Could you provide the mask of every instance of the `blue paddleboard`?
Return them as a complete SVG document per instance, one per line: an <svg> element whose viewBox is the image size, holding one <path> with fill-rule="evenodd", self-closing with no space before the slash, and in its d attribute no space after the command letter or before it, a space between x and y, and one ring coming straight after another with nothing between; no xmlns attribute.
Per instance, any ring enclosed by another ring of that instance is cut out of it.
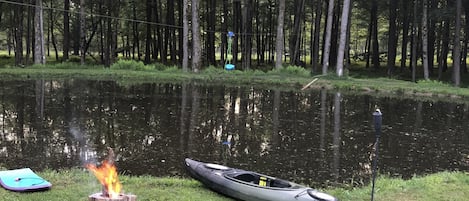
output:
<svg viewBox="0 0 469 201"><path fill-rule="evenodd" d="M30 191L28 192L34 191L38 191L45 190L49 189L52 185L51 183L37 175L29 168L22 168L24 169L19 169L3 171L0 171L0 185L4 188L8 190L21 192Z"/></svg>

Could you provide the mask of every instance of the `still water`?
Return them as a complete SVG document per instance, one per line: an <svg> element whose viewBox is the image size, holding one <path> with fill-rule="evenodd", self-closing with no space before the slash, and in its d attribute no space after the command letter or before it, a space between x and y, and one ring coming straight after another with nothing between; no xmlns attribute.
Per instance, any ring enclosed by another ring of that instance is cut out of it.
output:
<svg viewBox="0 0 469 201"><path fill-rule="evenodd" d="M378 165L380 173L403 178L446 170L469 170L469 105L453 103L384 98L367 95L349 95L325 90L302 92L258 89L251 87L208 86L197 84L143 84L124 86L112 81L94 81L72 80L67 81L0 81L0 167L11 169L29 167L35 170L80 167L87 163L100 161L106 154L106 147L114 147L117 157L117 165L120 172L127 175L186 176L183 164L184 157L251 170L313 186L342 185L361 185L370 181L375 138L372 113L377 106L383 113L383 123Z"/></svg>

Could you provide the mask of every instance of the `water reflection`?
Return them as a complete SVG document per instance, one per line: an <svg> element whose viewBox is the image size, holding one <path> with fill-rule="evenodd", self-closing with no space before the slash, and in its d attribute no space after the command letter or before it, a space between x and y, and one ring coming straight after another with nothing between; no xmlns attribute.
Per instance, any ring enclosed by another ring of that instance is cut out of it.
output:
<svg viewBox="0 0 469 201"><path fill-rule="evenodd" d="M377 104L383 112L383 134L380 147L380 172L405 177L445 170L463 170L469 167L469 138L467 132L468 106L454 103L432 102L422 102L406 99L402 100L330 93L324 90L305 93L275 90L265 90L243 87L207 86L192 84L146 84L124 87L114 82L73 80L69 81L2 81L0 89L0 127L0 166L7 168L30 167L36 169L52 168L56 169L82 166L85 161L96 160L106 153L106 147L111 146L117 149L119 169L127 174L139 175L148 174L158 176L185 175L182 164L183 158L188 156L200 160L220 163L235 167L253 170L302 183L318 186L347 184L359 185L368 182L371 176L371 157L374 139L371 114Z"/></svg>

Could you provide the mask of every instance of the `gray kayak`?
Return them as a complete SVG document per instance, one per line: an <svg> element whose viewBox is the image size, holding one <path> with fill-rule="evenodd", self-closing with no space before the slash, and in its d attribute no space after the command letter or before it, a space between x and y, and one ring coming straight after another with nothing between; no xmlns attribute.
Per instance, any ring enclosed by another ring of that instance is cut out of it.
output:
<svg viewBox="0 0 469 201"><path fill-rule="evenodd" d="M206 163L186 158L185 163L186 168L189 173L194 179L198 180L211 189L217 192L236 199L248 201L338 201L338 199L330 195L311 188L309 187L255 172L232 168L217 164Z"/></svg>

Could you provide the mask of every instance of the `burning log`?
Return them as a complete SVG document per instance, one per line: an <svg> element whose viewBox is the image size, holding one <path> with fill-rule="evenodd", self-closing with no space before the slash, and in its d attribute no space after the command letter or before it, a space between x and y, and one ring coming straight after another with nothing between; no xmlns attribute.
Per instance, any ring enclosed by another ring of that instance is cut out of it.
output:
<svg viewBox="0 0 469 201"><path fill-rule="evenodd" d="M89 170L93 172L102 185L102 192L93 194L89 196L89 201L136 201L136 195L131 195L121 194L121 183L119 182L117 170L116 166L114 164L115 159L114 158L115 156L112 148L108 148L108 155L106 159L102 162L101 166L98 167L92 164L87 164L86 166Z"/></svg>

